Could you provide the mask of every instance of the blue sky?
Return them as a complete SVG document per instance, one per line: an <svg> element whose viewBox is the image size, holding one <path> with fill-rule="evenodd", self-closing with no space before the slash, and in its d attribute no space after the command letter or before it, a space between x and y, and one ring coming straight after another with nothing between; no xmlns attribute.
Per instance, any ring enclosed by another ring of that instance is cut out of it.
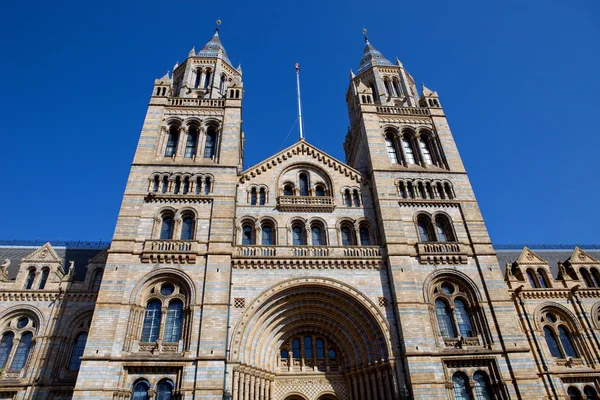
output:
<svg viewBox="0 0 600 400"><path fill-rule="evenodd" d="M0 166L4 183L0 196L0 239L110 239L154 80L186 56L193 44L199 49L212 35L217 17L222 19L221 38L233 64L242 63L246 93L243 112L246 140L245 165L252 165L296 141L295 130L285 139L296 118L294 63L301 63L303 104L307 140L343 161L342 145L348 122L345 99L350 69L357 69L364 45L361 29L367 27L372 44L392 61L397 56L415 79L439 93L494 243L600 243L596 227L600 221L599 149L600 67L600 2L593 0L557 1L366 1L260 1L256 2L150 1L55 1L4 2L0 39L2 46L0 109L3 115Z"/></svg>

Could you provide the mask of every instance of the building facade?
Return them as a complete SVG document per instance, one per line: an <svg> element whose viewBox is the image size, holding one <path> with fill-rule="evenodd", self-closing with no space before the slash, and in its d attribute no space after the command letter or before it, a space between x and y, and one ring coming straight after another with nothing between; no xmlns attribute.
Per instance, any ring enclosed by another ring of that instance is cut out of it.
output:
<svg viewBox="0 0 600 400"><path fill-rule="evenodd" d="M350 123L344 146L346 162L337 160L303 140L244 171L242 117L243 83L241 68L232 65L217 32L198 53L193 48L184 62L162 78L156 79L110 247L84 250L47 243L40 247L1 245L0 256L5 260L0 275L0 399L206 399L269 400L514 399L597 398L600 387L600 250L553 251L497 251L493 248L437 93L423 87L420 96L413 79L399 60L392 64L367 40L357 73L351 73L346 99Z"/></svg>

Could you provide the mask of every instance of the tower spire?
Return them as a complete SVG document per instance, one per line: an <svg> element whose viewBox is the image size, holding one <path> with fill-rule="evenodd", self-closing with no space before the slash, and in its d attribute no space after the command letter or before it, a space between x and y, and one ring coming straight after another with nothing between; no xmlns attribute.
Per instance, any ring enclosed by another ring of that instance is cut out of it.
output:
<svg viewBox="0 0 600 400"><path fill-rule="evenodd" d="M298 63L296 63L295 66L296 70L297 92L298 108L299 130L299 139L302 140L304 139L303 131L302 114L301 105L300 86L299 73L300 69Z"/></svg>

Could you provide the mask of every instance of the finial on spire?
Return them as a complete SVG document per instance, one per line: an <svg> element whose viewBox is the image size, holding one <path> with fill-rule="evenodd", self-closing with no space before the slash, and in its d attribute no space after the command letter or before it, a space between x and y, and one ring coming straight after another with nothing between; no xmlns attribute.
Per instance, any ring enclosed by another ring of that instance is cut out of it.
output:
<svg viewBox="0 0 600 400"><path fill-rule="evenodd" d="M219 26L220 26L222 22L221 21L219 17L216 21L216 28L215 33L218 33L219 31Z"/></svg>
<svg viewBox="0 0 600 400"><path fill-rule="evenodd" d="M369 42L367 34L367 30L368 29L364 28L363 27L362 32L365 37L365 42L367 43Z"/></svg>

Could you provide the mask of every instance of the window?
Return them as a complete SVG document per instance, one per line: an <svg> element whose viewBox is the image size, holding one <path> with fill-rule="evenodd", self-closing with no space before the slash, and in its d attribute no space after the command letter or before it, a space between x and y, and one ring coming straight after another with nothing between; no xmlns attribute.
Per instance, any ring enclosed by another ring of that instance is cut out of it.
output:
<svg viewBox="0 0 600 400"><path fill-rule="evenodd" d="M454 311L460 335L464 337L471 337L475 336L473 332L470 316L467 310L467 307L465 303L462 299L456 299L454 303L455 306Z"/></svg>
<svg viewBox="0 0 600 400"><path fill-rule="evenodd" d="M567 391L567 393L570 399L577 400L581 400L582 398L581 393L578 388L574 387L575 386L570 386Z"/></svg>
<svg viewBox="0 0 600 400"><path fill-rule="evenodd" d="M261 230L261 244L264 245L272 245L274 244L273 237L273 229L271 225L266 223L262 225Z"/></svg>
<svg viewBox="0 0 600 400"><path fill-rule="evenodd" d="M292 349L293 355L294 357L299 358L301 355L300 345L300 341L298 339L294 339L292 345Z"/></svg>
<svg viewBox="0 0 600 400"><path fill-rule="evenodd" d="M435 218L435 223L437 238L438 242L450 242L455 241L451 225L449 220L446 216L442 215L437 215Z"/></svg>
<svg viewBox="0 0 600 400"><path fill-rule="evenodd" d="M162 182L162 188L161 192L164 194L167 193L169 185L168 177L166 176L164 176Z"/></svg>
<svg viewBox="0 0 600 400"><path fill-rule="evenodd" d="M359 229L360 239L362 247L363 246L368 246L372 245L370 237L370 232L368 227L364 225L361 225Z"/></svg>
<svg viewBox="0 0 600 400"><path fill-rule="evenodd" d="M441 336L445 338L456 338L460 336L464 338L474 338L478 336L473 323L473 316L471 308L474 298L470 291L465 289L464 285L449 280L443 279L433 285L433 295L435 307L435 311Z"/></svg>
<svg viewBox="0 0 600 400"><path fill-rule="evenodd" d="M312 341L311 337L307 336L304 339L304 357L307 358L311 358L313 357L312 346Z"/></svg>
<svg viewBox="0 0 600 400"><path fill-rule="evenodd" d="M208 177L205 178L204 190L204 194L207 195L211 192L212 187L211 185L212 183L210 178Z"/></svg>
<svg viewBox="0 0 600 400"><path fill-rule="evenodd" d="M160 178L159 176L155 176L153 179L153 187L152 191L156 193L158 192L160 184Z"/></svg>
<svg viewBox="0 0 600 400"><path fill-rule="evenodd" d="M78 371L80 367L81 363L81 358L83 355L88 335L88 334L84 332L77 335L75 339L71 356L69 364L68 369L72 371Z"/></svg>
<svg viewBox="0 0 600 400"><path fill-rule="evenodd" d="M49 275L49 269L45 268L42 271L42 273L40 281L38 288L40 289L44 289Z"/></svg>
<svg viewBox="0 0 600 400"><path fill-rule="evenodd" d="M411 142L411 140L406 136L405 135L402 139L402 147L404 154L405 159L407 164L415 164L415 160L413 148Z"/></svg>
<svg viewBox="0 0 600 400"><path fill-rule="evenodd" d="M546 274L541 268L537 270L537 277L540 284L541 288L549 288L546 276Z"/></svg>
<svg viewBox="0 0 600 400"><path fill-rule="evenodd" d="M594 283L595 287L600 287L600 275L599 271L595 268L591 268L591 276Z"/></svg>
<svg viewBox="0 0 600 400"><path fill-rule="evenodd" d="M198 139L198 131L196 127L190 127L187 139L184 156L186 158L191 158L195 156L196 155Z"/></svg>
<svg viewBox="0 0 600 400"><path fill-rule="evenodd" d="M387 134L385 138L387 152L389 159L392 164L398 164L399 162L397 152L394 144L394 140L392 135L391 134Z"/></svg>
<svg viewBox="0 0 600 400"><path fill-rule="evenodd" d="M473 376L475 396L475 400L491 400L492 398L490 394L490 391L487 374L481 371L477 371Z"/></svg>
<svg viewBox="0 0 600 400"><path fill-rule="evenodd" d="M173 233L173 217L170 215L165 215L162 219L160 234L160 239L166 239L164 240L172 239Z"/></svg>
<svg viewBox="0 0 600 400"><path fill-rule="evenodd" d="M321 197L325 196L325 190L323 186L321 185L317 185L315 188L315 196Z"/></svg>
<svg viewBox="0 0 600 400"><path fill-rule="evenodd" d="M394 78L392 82L397 96L400 97L402 95L402 91L399 84L398 80L395 79Z"/></svg>
<svg viewBox="0 0 600 400"><path fill-rule="evenodd" d="M201 69L197 69L195 72L195 80L194 87L197 88L199 87L201 78Z"/></svg>
<svg viewBox="0 0 600 400"><path fill-rule="evenodd" d="M189 177L185 177L183 183L183 194L187 194L189 191L190 184L189 181Z"/></svg>
<svg viewBox="0 0 600 400"><path fill-rule="evenodd" d="M305 245L306 241L304 233L304 227L300 224L294 224L292 227L292 244L295 245Z"/></svg>
<svg viewBox="0 0 600 400"><path fill-rule="evenodd" d="M164 337L164 342L178 342L181 338L182 327L183 319L183 302L180 300L174 300L169 303L167 310Z"/></svg>
<svg viewBox="0 0 600 400"><path fill-rule="evenodd" d="M289 357L289 352L286 350L281 350L280 355L281 358L284 359L288 359Z"/></svg>
<svg viewBox="0 0 600 400"><path fill-rule="evenodd" d="M393 90L390 82L389 79L385 79L384 81L384 85L388 95L389 96L391 97L394 96Z"/></svg>
<svg viewBox="0 0 600 400"><path fill-rule="evenodd" d="M4 368L7 362L13 347L14 334L15 333L11 332L4 333L0 342L0 369Z"/></svg>
<svg viewBox="0 0 600 400"><path fill-rule="evenodd" d="M33 285L35 278L36 273L35 269L30 269L28 272L27 278L25 284L25 289L31 289Z"/></svg>
<svg viewBox="0 0 600 400"><path fill-rule="evenodd" d="M166 379L160 381L157 386L157 395L156 400L171 400L172 398L172 394L174 385L173 384L170 380Z"/></svg>
<svg viewBox="0 0 600 400"><path fill-rule="evenodd" d="M353 193L353 198L354 206L359 207L360 205L360 199L359 192L356 190L354 190Z"/></svg>
<svg viewBox="0 0 600 400"><path fill-rule="evenodd" d="M204 158L213 158L215 155L216 151L216 141L217 137L216 130L214 127L209 127L207 131L206 138L205 149L204 154Z"/></svg>
<svg viewBox="0 0 600 400"><path fill-rule="evenodd" d="M529 282L532 288L539 288L540 286L537 280L537 278L531 269L528 269L526 272Z"/></svg>
<svg viewBox="0 0 600 400"><path fill-rule="evenodd" d="M259 205L265 205L266 201L266 192L264 188L261 188L259 192Z"/></svg>
<svg viewBox="0 0 600 400"><path fill-rule="evenodd" d="M552 356L558 358L562 358L562 355L559 348L558 343L554 334L551 328L546 326L545 328L544 326L544 336L548 347Z"/></svg>
<svg viewBox="0 0 600 400"><path fill-rule="evenodd" d="M454 386L453 390L454 394L454 400L471 400L472 398L470 394L469 390L467 386L467 380L465 376L461 373L458 372L453 375L452 380Z"/></svg>
<svg viewBox="0 0 600 400"><path fill-rule="evenodd" d="M175 179L174 190L174 194L178 194L180 193L181 185L181 179L180 177L176 177Z"/></svg>
<svg viewBox="0 0 600 400"><path fill-rule="evenodd" d="M433 164L433 160L432 158L431 151L428 139L420 136L419 141L419 145L424 163L429 165Z"/></svg>
<svg viewBox="0 0 600 400"><path fill-rule="evenodd" d="M541 324L543 325L544 336L549 350L552 356L556 358L563 359L567 357L578 358L579 354L572 340L572 337L569 329L565 324L568 320L564 316L557 312L551 311L542 314Z"/></svg>
<svg viewBox="0 0 600 400"><path fill-rule="evenodd" d="M167 140L167 146L165 152L165 157L171 157L175 155L177 147L179 135L179 129L176 125L171 125L169 129L169 132Z"/></svg>
<svg viewBox="0 0 600 400"><path fill-rule="evenodd" d="M329 349L328 354L329 359L335 359L336 357L336 353L334 349Z"/></svg>
<svg viewBox="0 0 600 400"><path fill-rule="evenodd" d="M425 215L419 215L417 219L417 224L418 228L419 238L421 242L430 242L435 240L432 233L431 225L431 221L429 217Z"/></svg>
<svg viewBox="0 0 600 400"><path fill-rule="evenodd" d="M438 325L441 335L445 338L456 337L456 333L454 328L453 323L448 304L444 301L440 299L435 301L436 311L436 316L438 321Z"/></svg>
<svg viewBox="0 0 600 400"><path fill-rule="evenodd" d="M100 289L101 284L103 276L103 270L99 270L95 272L95 273L92 280L92 290L97 291Z"/></svg>
<svg viewBox="0 0 600 400"><path fill-rule="evenodd" d="M588 385L584 387L584 392L586 400L596 400L598 399L598 395L596 389L593 387Z"/></svg>
<svg viewBox="0 0 600 400"><path fill-rule="evenodd" d="M250 195L250 205L256 205L257 203L257 192L255 187L254 186L251 190Z"/></svg>
<svg viewBox="0 0 600 400"><path fill-rule="evenodd" d="M325 338L316 336L310 331L305 334L300 334L290 339L286 340L281 344L280 351L280 355L281 359L287 359L292 358L297 359L305 359L303 364L306 366L318 366L319 371L326 371L326 366L328 365L336 370L338 365L337 352L335 344L327 341ZM288 366L294 364L287 363ZM316 360L324 360L319 362Z"/></svg>
<svg viewBox="0 0 600 400"><path fill-rule="evenodd" d="M343 247L344 246L348 246L355 245L353 238L352 230L349 226L345 225L343 225L340 230L341 234L341 239Z"/></svg>
<svg viewBox="0 0 600 400"><path fill-rule="evenodd" d="M317 339L316 342L316 357L319 358L325 358L325 356L324 343L322 339Z"/></svg>
<svg viewBox="0 0 600 400"><path fill-rule="evenodd" d="M582 267L580 270L581 275L585 283L588 288L591 288L595 287L591 277L587 269L586 269Z"/></svg>
<svg viewBox="0 0 600 400"><path fill-rule="evenodd" d="M284 185L284 195L287 196L293 196L294 194L294 188L292 184L288 184Z"/></svg>
<svg viewBox="0 0 600 400"><path fill-rule="evenodd" d="M325 243L324 231L321 225L319 224L315 224L311 226L312 241L312 245L315 246L319 246L327 244Z"/></svg>
<svg viewBox="0 0 600 400"><path fill-rule="evenodd" d="M309 194L309 184L308 177L305 173L301 173L299 176L299 184L300 196L308 196Z"/></svg>
<svg viewBox="0 0 600 400"><path fill-rule="evenodd" d="M254 243L254 230L252 225L248 223L245 223L242 227L242 244L245 245L253 245Z"/></svg>
<svg viewBox="0 0 600 400"><path fill-rule="evenodd" d="M185 214L182 219L181 238L181 240L190 240L194 238L194 219L193 215L187 214Z"/></svg>
<svg viewBox="0 0 600 400"><path fill-rule="evenodd" d="M147 303L143 325L142 331L141 342L156 342L158 338L159 333L162 314L161 308L162 304L159 300L152 300Z"/></svg>
<svg viewBox="0 0 600 400"><path fill-rule="evenodd" d="M344 192L344 200L345 206L350 207L352 206L352 200L350 192L350 190L346 189Z"/></svg>
<svg viewBox="0 0 600 400"><path fill-rule="evenodd" d="M577 358L578 355L574 347L569 333L567 329L563 326L559 326L558 330L559 332L560 341L564 350L566 355L573 358Z"/></svg>
<svg viewBox="0 0 600 400"><path fill-rule="evenodd" d="M27 332L22 335L21 336L13 359L11 364L10 369L16 371L20 371L25 365L29 355L31 348L33 336L32 332Z"/></svg>
<svg viewBox="0 0 600 400"><path fill-rule="evenodd" d="M132 396L131 400L148 400L148 392L149 386L148 382L144 380L141 380L134 384Z"/></svg>

